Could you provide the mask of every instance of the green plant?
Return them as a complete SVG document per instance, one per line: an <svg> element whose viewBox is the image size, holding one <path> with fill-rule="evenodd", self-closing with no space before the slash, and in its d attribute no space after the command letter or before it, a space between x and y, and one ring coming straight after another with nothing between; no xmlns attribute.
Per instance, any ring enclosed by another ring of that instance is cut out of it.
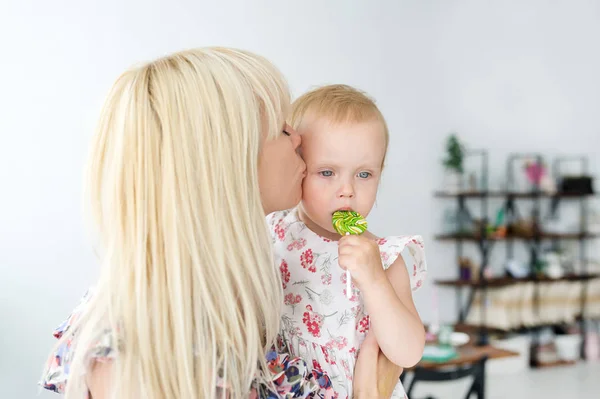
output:
<svg viewBox="0 0 600 399"><path fill-rule="evenodd" d="M460 174L464 173L464 168L463 164L465 151L464 147L458 138L456 134L451 134L448 138L446 144L446 149L447 153L446 157L443 162L444 166L448 169L453 170Z"/></svg>

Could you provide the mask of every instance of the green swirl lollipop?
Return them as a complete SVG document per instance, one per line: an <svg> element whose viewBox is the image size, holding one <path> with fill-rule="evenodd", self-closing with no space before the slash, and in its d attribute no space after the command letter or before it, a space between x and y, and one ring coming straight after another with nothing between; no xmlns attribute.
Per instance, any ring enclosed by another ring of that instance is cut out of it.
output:
<svg viewBox="0 0 600 399"><path fill-rule="evenodd" d="M343 211L339 210L334 212L332 218L332 223L335 230L341 235L353 234L358 235L362 233L367 230L368 225L366 219L361 215L357 212L353 211Z"/></svg>
<svg viewBox="0 0 600 399"><path fill-rule="evenodd" d="M337 233L343 236L344 235L359 235L366 231L368 226L366 219L356 211L345 211L339 210L334 212L332 218L332 224ZM346 269L346 294L348 299L352 298L351 273Z"/></svg>

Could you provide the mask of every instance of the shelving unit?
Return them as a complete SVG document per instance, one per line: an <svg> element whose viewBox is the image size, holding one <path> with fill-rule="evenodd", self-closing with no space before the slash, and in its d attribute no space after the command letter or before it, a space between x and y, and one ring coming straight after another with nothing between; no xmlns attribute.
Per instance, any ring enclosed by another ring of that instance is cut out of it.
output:
<svg viewBox="0 0 600 399"><path fill-rule="evenodd" d="M463 257L463 246L470 242L479 248L480 262L479 275L470 280L458 279L436 280L436 285L456 289L459 324L463 324L470 310L476 292L480 292L484 304L490 289L511 286L527 283L534 283L537 290L538 283L544 283L565 281L582 283L581 302L581 330L583 336L584 310L588 281L600 278L600 274L588 273L586 249L588 240L600 238L600 234L588 232L586 221L588 209L587 200L596 194L586 193L558 192L554 194L543 193L537 185L525 192L513 190L514 184L514 166L516 162L525 158L532 158L541 162L542 154L511 154L507 161L507 191L487 191L488 169L486 151L475 151L465 155L479 155L482 159L481 186L485 189L480 191L452 192L439 191L434 193L435 198L456 200L457 206L456 218L458 221L457 232L437 235L436 240L455 242L457 259ZM579 241L579 259L582 266L580 273L565 275L557 279L552 279L535 272L535 267L542 252L542 246L547 243L555 248L563 240ZM507 259L514 259L514 244L518 241L528 244L530 272L526 278L515 278L508 276L485 278L484 271L489 264L490 251L495 244L501 242L505 245ZM581 228L579 232L565 233L546 232L542 230L541 201L550 201L551 213L556 214L561 200L580 201L580 210ZM504 236L497 236L489 233L485 227L489 224L488 203L489 199L499 199L503 201L507 231ZM528 200L533 202L530 218L533 226L532 231L526 234L510 229L520 218L516 200ZM560 168L563 162L576 160L581 163L582 174L588 174L588 160L584 157L557 158L553 165L553 176L560 176ZM467 199L479 200L481 208L479 228L468 229L476 224L467 206ZM478 344L488 344L488 333L496 329L486 327L486 322L471 327L478 329ZM486 321L486 306L480 306L480 320ZM469 295L467 301L463 304L461 292L466 289ZM547 325L520 328L536 331ZM570 364L570 362L556 362L556 365ZM548 364L537 364L531 365L548 367ZM534 307L537 311L540 303L536 303Z"/></svg>
<svg viewBox="0 0 600 399"><path fill-rule="evenodd" d="M559 278L553 279L545 276L520 278L519 279L510 277L495 277L490 279L486 279L485 284L489 287L501 287L525 283L536 282L549 282L572 281L586 281L598 278L600 278L600 274L571 274ZM456 287L481 287L482 283L478 281L460 280L436 280L436 284L441 286Z"/></svg>

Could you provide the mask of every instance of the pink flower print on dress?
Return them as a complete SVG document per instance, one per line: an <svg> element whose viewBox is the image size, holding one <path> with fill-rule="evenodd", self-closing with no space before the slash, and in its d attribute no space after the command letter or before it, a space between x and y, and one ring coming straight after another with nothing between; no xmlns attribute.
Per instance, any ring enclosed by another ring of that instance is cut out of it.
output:
<svg viewBox="0 0 600 399"><path fill-rule="evenodd" d="M295 308L296 305L302 301L302 297L298 294L294 295L293 293L288 293L284 298L284 304L292 307L292 312L294 312Z"/></svg>
<svg viewBox="0 0 600 399"><path fill-rule="evenodd" d="M290 280L290 276L291 276L289 271L287 262L283 259L280 265L280 269L283 289L287 289L287 284Z"/></svg>
<svg viewBox="0 0 600 399"><path fill-rule="evenodd" d="M351 283L352 295L349 299L351 302L355 302L359 300L359 292L358 288L353 284L355 283ZM340 277L341 282L345 285L343 286L346 287L347 277L346 279L347 273L342 273ZM348 297L346 288L344 288L343 291L343 296Z"/></svg>
<svg viewBox="0 0 600 399"><path fill-rule="evenodd" d="M302 253L300 257L301 262L301 266L311 272L314 273L316 272L316 267L314 261L314 256L312 250L313 249L308 249Z"/></svg>
<svg viewBox="0 0 600 399"><path fill-rule="evenodd" d="M370 324L370 321L369 316L365 316L357 323L356 328L356 330L360 333L364 333L368 332Z"/></svg>
<svg viewBox="0 0 600 399"><path fill-rule="evenodd" d="M411 241L411 242L415 244L421 248L423 249L424 247L423 243L419 241L418 240L413 238Z"/></svg>
<svg viewBox="0 0 600 399"><path fill-rule="evenodd" d="M329 345L326 347L322 346L320 347L323 354L327 363L331 365L335 365L336 363L336 358L335 351L330 351L331 347Z"/></svg>
<svg viewBox="0 0 600 399"><path fill-rule="evenodd" d="M313 311L311 305L307 305L306 310L303 314L303 322L307 328L308 332L315 337L321 337L321 329L323 322L323 317L319 314Z"/></svg>
<svg viewBox="0 0 600 399"><path fill-rule="evenodd" d="M336 348L340 350L344 349L348 344L348 340L346 337L342 336L337 336L339 337L333 337L327 342L326 346L329 348Z"/></svg>
<svg viewBox="0 0 600 399"><path fill-rule="evenodd" d="M306 240L303 238L293 240L287 247L287 251L291 251L295 249L299 250L303 248L306 244Z"/></svg>
<svg viewBox="0 0 600 399"><path fill-rule="evenodd" d="M384 262L388 262L389 260L389 253L385 252L381 252L381 258Z"/></svg>
<svg viewBox="0 0 600 399"><path fill-rule="evenodd" d="M346 360L342 360L341 363L343 368L346 375L346 378L351 381L353 380L348 361Z"/></svg>
<svg viewBox="0 0 600 399"><path fill-rule="evenodd" d="M279 240L282 241L285 239L285 229L282 227L283 219L280 219L277 223L274 228L274 232L275 232Z"/></svg>

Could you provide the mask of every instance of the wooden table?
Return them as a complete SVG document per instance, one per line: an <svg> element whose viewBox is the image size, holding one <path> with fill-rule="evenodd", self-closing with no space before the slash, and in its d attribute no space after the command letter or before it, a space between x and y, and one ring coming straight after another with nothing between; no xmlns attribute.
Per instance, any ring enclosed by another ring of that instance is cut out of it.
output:
<svg viewBox="0 0 600 399"><path fill-rule="evenodd" d="M474 363L486 356L487 356L488 360L513 357L521 355L517 352L506 350L491 345L477 346L471 344L467 344L457 348L458 356L454 358L444 362L421 361L414 367L420 367L428 369L433 369L451 366L460 366Z"/></svg>

